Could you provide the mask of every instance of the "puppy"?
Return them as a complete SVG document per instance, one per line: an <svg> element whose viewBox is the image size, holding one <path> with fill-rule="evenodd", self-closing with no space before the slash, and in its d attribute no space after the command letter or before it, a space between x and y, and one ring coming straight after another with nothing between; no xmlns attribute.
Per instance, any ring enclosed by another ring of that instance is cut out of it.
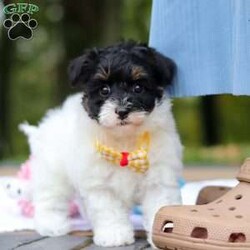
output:
<svg viewBox="0 0 250 250"><path fill-rule="evenodd" d="M82 204L92 224L94 235L94 241L97 245L110 247L130 244L134 242L133 228L129 219L129 213L134 204L142 204L145 230L150 234L155 214L159 208L165 205L180 204L181 200L177 180L181 173L182 163L182 148L171 111L171 103L164 91L167 85L171 84L175 71L175 65L172 60L162 55L155 50L143 44L132 42L126 42L100 49L88 50L81 56L72 61L69 67L69 76L72 86L79 88L82 92L68 98L60 108L50 110L37 127L22 124L22 128L29 136L29 140L32 156L32 170L34 194L35 216L35 228L41 235L54 236L63 235L71 231L67 216L69 200L75 191L82 199ZM131 156L130 152L137 152L139 159L133 164ZM143 136L145 145L137 143ZM122 159L115 160L115 156Z"/></svg>

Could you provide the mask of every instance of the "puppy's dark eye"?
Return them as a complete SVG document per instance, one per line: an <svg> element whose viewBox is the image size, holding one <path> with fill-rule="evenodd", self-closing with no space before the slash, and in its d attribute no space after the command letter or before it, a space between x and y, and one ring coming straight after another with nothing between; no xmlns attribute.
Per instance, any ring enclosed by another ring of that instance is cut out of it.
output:
<svg viewBox="0 0 250 250"><path fill-rule="evenodd" d="M143 92L144 88L141 84L135 84L133 88L133 92L138 93L138 94Z"/></svg>
<svg viewBox="0 0 250 250"><path fill-rule="evenodd" d="M109 96L109 95L111 91L109 86L107 85L106 85L102 87L101 88L99 91L99 92L102 97L106 97Z"/></svg>

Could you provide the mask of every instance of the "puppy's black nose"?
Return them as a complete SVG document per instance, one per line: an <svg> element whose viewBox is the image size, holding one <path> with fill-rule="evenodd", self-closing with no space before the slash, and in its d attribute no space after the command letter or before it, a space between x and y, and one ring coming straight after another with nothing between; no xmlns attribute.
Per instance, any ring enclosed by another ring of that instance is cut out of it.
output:
<svg viewBox="0 0 250 250"><path fill-rule="evenodd" d="M117 115L118 113L119 118L122 120L126 119L129 113L129 111L130 110L126 109L117 108L115 112L116 112Z"/></svg>

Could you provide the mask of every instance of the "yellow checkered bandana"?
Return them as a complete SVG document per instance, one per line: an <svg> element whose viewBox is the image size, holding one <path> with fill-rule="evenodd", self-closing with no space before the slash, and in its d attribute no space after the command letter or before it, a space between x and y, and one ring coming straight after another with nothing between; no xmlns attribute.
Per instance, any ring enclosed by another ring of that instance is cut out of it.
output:
<svg viewBox="0 0 250 250"><path fill-rule="evenodd" d="M139 148L131 152L119 152L112 148L102 144L97 140L96 141L95 146L97 151L101 156L103 158L113 163L114 164L120 165L122 167L127 167L134 171L138 173L144 173L148 170L149 166L149 162L148 155L150 143L150 135L147 131L139 137L137 141L137 147Z"/></svg>

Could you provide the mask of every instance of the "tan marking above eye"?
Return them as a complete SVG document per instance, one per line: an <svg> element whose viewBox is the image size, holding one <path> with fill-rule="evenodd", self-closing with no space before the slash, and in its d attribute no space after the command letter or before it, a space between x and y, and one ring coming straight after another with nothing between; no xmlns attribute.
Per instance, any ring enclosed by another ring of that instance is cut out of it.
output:
<svg viewBox="0 0 250 250"><path fill-rule="evenodd" d="M101 65L99 65L97 72L94 76L94 79L97 80L108 80L108 79L110 75L110 67L107 69L106 69Z"/></svg>
<svg viewBox="0 0 250 250"><path fill-rule="evenodd" d="M137 80L143 77L147 76L147 74L142 67L138 66L134 66L133 68L132 66L131 75L131 76L133 80Z"/></svg>

